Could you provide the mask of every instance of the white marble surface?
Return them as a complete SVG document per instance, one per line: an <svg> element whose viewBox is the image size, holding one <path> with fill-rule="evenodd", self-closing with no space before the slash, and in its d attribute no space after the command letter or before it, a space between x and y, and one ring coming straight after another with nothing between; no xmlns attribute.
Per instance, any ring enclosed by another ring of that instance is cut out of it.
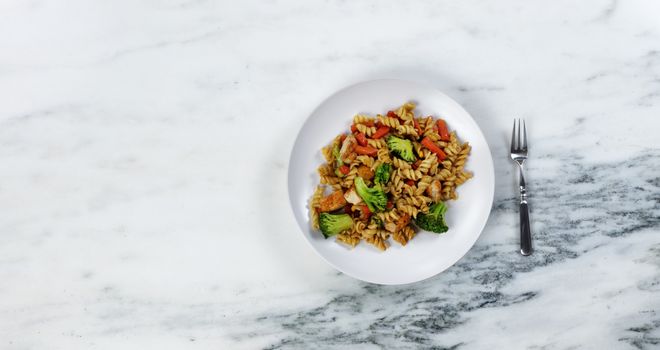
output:
<svg viewBox="0 0 660 350"><path fill-rule="evenodd" d="M0 4L0 279L0 349L373 349L382 348L485 349L651 349L660 347L660 34L660 3L651 1L348 2L164 1L6 1ZM384 77L416 80L433 84L463 104L484 129L495 159L497 188L492 215L478 243L458 264L433 279L409 286L383 287L360 282L335 272L318 258L300 237L287 202L285 180L288 157L296 132L310 111L326 96L349 83ZM529 172L536 254L526 259L518 255L514 167L507 161L508 135L513 116L527 118L532 150Z"/></svg>

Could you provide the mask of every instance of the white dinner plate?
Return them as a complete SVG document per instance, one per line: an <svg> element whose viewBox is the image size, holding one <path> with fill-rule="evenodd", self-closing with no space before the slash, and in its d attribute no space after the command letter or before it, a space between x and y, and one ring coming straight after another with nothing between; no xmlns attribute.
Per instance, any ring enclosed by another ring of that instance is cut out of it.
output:
<svg viewBox="0 0 660 350"><path fill-rule="evenodd" d="M290 202L297 222L302 230L302 235L322 258L339 271L358 279L369 282L390 285L412 283L431 277L450 267L466 254L476 241L485 225L491 209L494 193L494 171L492 157L487 143L476 122L456 101L432 87L413 82L398 80L375 80L361 83L347 87L331 96L318 106L303 125L296 139L291 155L288 170L288 190ZM465 167L475 176L457 189L459 200L449 201L446 221L450 229L443 235L422 231L404 247L392 241L390 246L384 253L364 241L353 249L337 242L333 238L325 239L321 233L311 229L308 211L309 200L320 179L316 170L324 161L320 148L330 143L338 133L348 133L354 115L358 113L373 115L385 113L408 101L417 103L415 114L429 115L445 119L450 130L455 130L460 140L470 142L472 150Z"/></svg>

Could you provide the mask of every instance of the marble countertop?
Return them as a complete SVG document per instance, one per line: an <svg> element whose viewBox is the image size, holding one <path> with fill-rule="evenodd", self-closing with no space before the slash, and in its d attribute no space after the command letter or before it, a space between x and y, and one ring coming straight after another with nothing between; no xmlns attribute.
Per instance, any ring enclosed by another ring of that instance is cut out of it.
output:
<svg viewBox="0 0 660 350"><path fill-rule="evenodd" d="M660 41L659 3L650 1L462 2L429 1L217 2L203 0L59 2L9 0L0 4L0 253L0 349L380 349L658 349L660 342ZM439 276L408 286L379 286L358 281L332 270L302 240L287 201L286 174L290 150L301 123L325 97L348 84L379 78L399 78L429 83L456 99L473 115L486 135L495 160L496 188L492 214L478 242L462 260ZM529 172L535 251L532 257L519 256L514 168L507 155L511 120L517 116L526 118L531 140Z"/></svg>

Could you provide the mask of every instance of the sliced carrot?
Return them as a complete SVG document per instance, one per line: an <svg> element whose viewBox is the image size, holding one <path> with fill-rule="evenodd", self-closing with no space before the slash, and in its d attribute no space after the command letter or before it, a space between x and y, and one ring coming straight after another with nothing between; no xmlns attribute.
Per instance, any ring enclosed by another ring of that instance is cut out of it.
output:
<svg viewBox="0 0 660 350"><path fill-rule="evenodd" d="M371 212L369 208L366 204L363 204L362 207L363 212L367 215L371 215Z"/></svg>
<svg viewBox="0 0 660 350"><path fill-rule="evenodd" d="M378 152L379 151L375 148L367 146L356 145L355 148L355 152L358 154L372 156L376 156Z"/></svg>
<svg viewBox="0 0 660 350"><path fill-rule="evenodd" d="M413 121L414 127L418 134L419 135L421 136L422 132L421 128L418 121L415 119L413 119Z"/></svg>
<svg viewBox="0 0 660 350"><path fill-rule="evenodd" d="M446 154L430 139L428 137L424 137L422 141L421 142L422 145L438 156L438 159L442 161L446 158Z"/></svg>
<svg viewBox="0 0 660 350"><path fill-rule="evenodd" d="M367 140L365 134L360 132L361 133L357 133L355 137L359 145L363 146L367 146Z"/></svg>
<svg viewBox="0 0 660 350"><path fill-rule="evenodd" d="M379 139L386 135L390 131L389 127L385 126L380 126L372 136L373 139Z"/></svg>
<svg viewBox="0 0 660 350"><path fill-rule="evenodd" d="M356 125L354 124L352 124L350 129L352 133L356 133L358 131Z"/></svg>
<svg viewBox="0 0 660 350"><path fill-rule="evenodd" d="M443 119L439 119L437 122L438 132L442 141L449 141L450 139L449 133L448 130L446 123Z"/></svg>
<svg viewBox="0 0 660 350"><path fill-rule="evenodd" d="M369 209L367 205L363 204L362 205L358 205L354 207L359 213L359 217L358 215L359 220L363 220L364 221L369 220L370 217L372 213Z"/></svg>
<svg viewBox="0 0 660 350"><path fill-rule="evenodd" d="M343 165L338 168L338 169L343 175L347 175L349 173L350 169L347 165Z"/></svg>

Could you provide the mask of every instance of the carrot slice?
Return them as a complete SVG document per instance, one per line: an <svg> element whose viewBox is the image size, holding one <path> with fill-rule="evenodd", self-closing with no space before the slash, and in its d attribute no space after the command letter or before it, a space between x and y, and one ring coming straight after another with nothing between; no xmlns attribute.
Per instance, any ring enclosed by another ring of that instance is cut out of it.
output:
<svg viewBox="0 0 660 350"><path fill-rule="evenodd" d="M356 145L355 148L355 152L358 154L372 156L376 156L378 152L378 150L372 147L366 146Z"/></svg>
<svg viewBox="0 0 660 350"><path fill-rule="evenodd" d="M352 124L350 129L352 133L356 133L358 131L356 125L354 124Z"/></svg>
<svg viewBox="0 0 660 350"><path fill-rule="evenodd" d="M386 135L390 131L388 126L380 126L372 136L373 139L379 139Z"/></svg>
<svg viewBox="0 0 660 350"><path fill-rule="evenodd" d="M371 215L371 211L370 210L366 204L363 204L362 207L362 209L366 215Z"/></svg>
<svg viewBox="0 0 660 350"><path fill-rule="evenodd" d="M450 139L449 133L448 130L446 123L443 119L439 119L437 122L438 131L440 136L441 140L445 141L449 141Z"/></svg>
<svg viewBox="0 0 660 350"><path fill-rule="evenodd" d="M413 119L413 121L414 127L418 134L419 135L421 136L422 132L421 128L418 121L415 119Z"/></svg>
<svg viewBox="0 0 660 350"><path fill-rule="evenodd" d="M438 159L442 161L446 158L446 154L430 139L426 136L421 142L422 145L438 156Z"/></svg>
<svg viewBox="0 0 660 350"><path fill-rule="evenodd" d="M363 146L367 146L367 140L365 134L360 132L356 134L356 139L359 145Z"/></svg>

